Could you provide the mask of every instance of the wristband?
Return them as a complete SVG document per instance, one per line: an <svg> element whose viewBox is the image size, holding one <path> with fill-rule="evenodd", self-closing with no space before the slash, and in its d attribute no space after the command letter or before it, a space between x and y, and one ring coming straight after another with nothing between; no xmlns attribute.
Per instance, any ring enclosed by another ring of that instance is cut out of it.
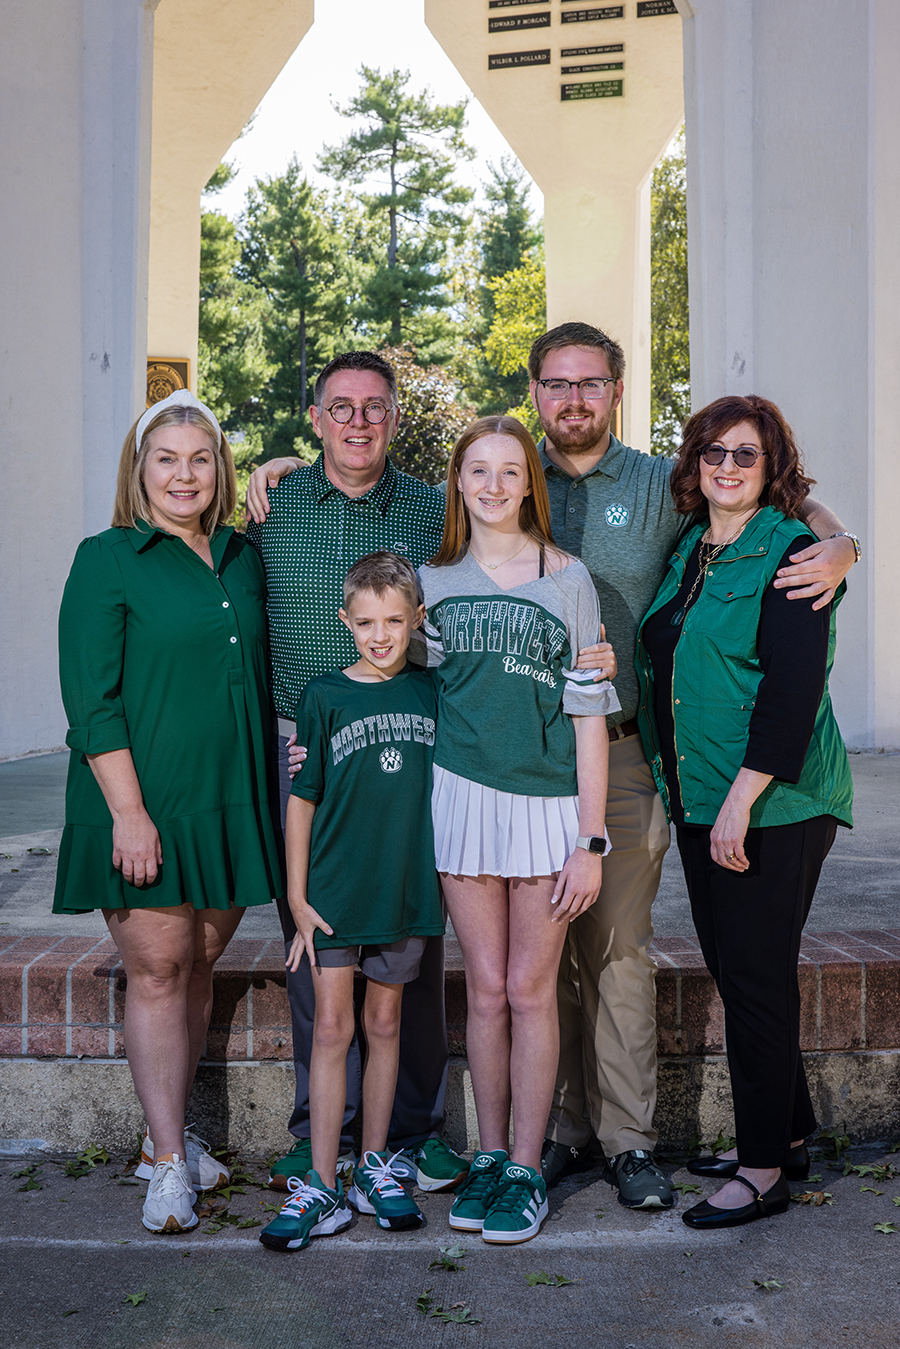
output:
<svg viewBox="0 0 900 1349"><path fill-rule="evenodd" d="M849 538L853 545L855 553L855 562L858 563L861 559L861 545L858 537L848 531L839 531L830 536L831 539L843 537Z"/></svg>

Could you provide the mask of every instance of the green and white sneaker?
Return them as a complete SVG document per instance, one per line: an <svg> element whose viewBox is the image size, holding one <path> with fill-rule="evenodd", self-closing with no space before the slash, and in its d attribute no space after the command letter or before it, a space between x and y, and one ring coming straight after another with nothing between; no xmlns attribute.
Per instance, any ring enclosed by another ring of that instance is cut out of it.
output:
<svg viewBox="0 0 900 1349"><path fill-rule="evenodd" d="M467 1178L460 1189L450 1211L449 1224L454 1230L469 1231L481 1231L508 1156L504 1149L490 1152L477 1152L469 1169Z"/></svg>
<svg viewBox="0 0 900 1349"><path fill-rule="evenodd" d="M289 1188L288 1181L291 1177L302 1181L312 1169L312 1155L311 1138L296 1138L289 1152L271 1165L268 1184L271 1189L283 1191ZM355 1157L352 1153L345 1153L338 1157L337 1166L338 1176L346 1183L352 1182Z"/></svg>
<svg viewBox="0 0 900 1349"><path fill-rule="evenodd" d="M506 1161L493 1200L482 1227L482 1239L487 1242L511 1244L526 1241L536 1236L548 1213L546 1185L539 1171L524 1165Z"/></svg>
<svg viewBox="0 0 900 1349"><path fill-rule="evenodd" d="M317 1173L311 1169L306 1182L290 1175L287 1179L286 1186L290 1193L279 1214L259 1235L260 1242L272 1250L297 1250L305 1248L313 1237L333 1234L348 1226L352 1220L352 1215L346 1205L342 1186L339 1179L334 1190L325 1187Z"/></svg>
<svg viewBox="0 0 900 1349"><path fill-rule="evenodd" d="M393 1230L405 1230L419 1226L425 1221L422 1213L397 1180L392 1172L393 1157L386 1153L367 1151L354 1172L354 1183L347 1196L350 1204L360 1212L373 1215L381 1227Z"/></svg>
<svg viewBox="0 0 900 1349"><path fill-rule="evenodd" d="M427 1192L449 1191L455 1189L468 1175L469 1163L449 1147L441 1138L432 1137L417 1145L404 1149L393 1164L394 1175L401 1179L404 1174L414 1180L420 1190ZM402 1170L397 1164L402 1163Z"/></svg>

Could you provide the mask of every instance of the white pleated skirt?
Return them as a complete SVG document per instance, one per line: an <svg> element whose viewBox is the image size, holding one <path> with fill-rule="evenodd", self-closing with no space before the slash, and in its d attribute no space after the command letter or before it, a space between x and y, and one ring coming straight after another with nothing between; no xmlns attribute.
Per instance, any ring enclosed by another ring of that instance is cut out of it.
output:
<svg viewBox="0 0 900 1349"><path fill-rule="evenodd" d="M466 779L434 765L432 804L437 870L453 875L519 877L548 876L559 872L576 845L578 834L578 797L537 797L505 793Z"/></svg>

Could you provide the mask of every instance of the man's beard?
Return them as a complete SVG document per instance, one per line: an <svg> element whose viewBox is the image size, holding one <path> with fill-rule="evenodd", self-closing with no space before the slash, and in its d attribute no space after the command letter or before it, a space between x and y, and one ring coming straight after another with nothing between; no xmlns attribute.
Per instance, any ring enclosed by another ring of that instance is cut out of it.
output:
<svg viewBox="0 0 900 1349"><path fill-rule="evenodd" d="M611 424L612 416L611 412L605 417L593 417L591 421L582 424L574 425L549 420L540 415L541 426L550 443L560 452L572 457L577 457L595 452L606 436ZM559 415L563 416L570 409L564 409Z"/></svg>

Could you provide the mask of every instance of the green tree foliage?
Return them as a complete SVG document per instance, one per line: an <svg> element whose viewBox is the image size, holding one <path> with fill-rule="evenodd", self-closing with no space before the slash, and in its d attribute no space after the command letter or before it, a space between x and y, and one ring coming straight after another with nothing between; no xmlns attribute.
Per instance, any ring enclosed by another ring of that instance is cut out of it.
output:
<svg viewBox="0 0 900 1349"><path fill-rule="evenodd" d="M198 365L198 389L200 396L212 406L223 424L228 425L235 410L259 395L271 371L264 347L262 328L264 301L257 290L239 277L237 269L241 251L234 224L221 212L205 211L201 216L200 290ZM204 190L209 194L219 190L234 176L231 167L224 163L219 166Z"/></svg>
<svg viewBox="0 0 900 1349"><path fill-rule="evenodd" d="M492 366L503 375L515 377L521 400L508 410L526 425L534 436L541 435L540 426L527 393L527 359L532 344L546 329L546 285L543 253L537 250L534 255L526 257L519 267L487 283L494 300L494 315L485 344L485 355Z"/></svg>
<svg viewBox="0 0 900 1349"><path fill-rule="evenodd" d="M689 312L687 258L686 172L684 132L683 128L671 149L654 170L651 191L651 446L653 454L672 455L681 443L681 427L690 414Z"/></svg>
<svg viewBox="0 0 900 1349"><path fill-rule="evenodd" d="M418 363L418 354L412 346L405 344L399 347L382 349L381 353L394 367L397 376L401 421L390 450L391 458L398 468L426 482L436 484L445 478L448 459L456 441L475 416L475 408L469 404L461 387L444 368L436 364L424 366Z"/></svg>
<svg viewBox="0 0 900 1349"><path fill-rule="evenodd" d="M457 162L474 154L462 138L466 101L445 105L435 104L427 90L419 95L408 94L409 72L396 69L385 73L363 65L360 69L361 90L340 113L363 121L339 146L326 147L319 160L319 169L340 182L374 187L360 198L371 220L379 225L380 247L365 279L362 308L359 317L395 347L411 335L414 325L419 346L446 341L447 325L437 321L448 303L443 259L448 242L461 240L466 220L464 209L473 194L453 180Z"/></svg>
<svg viewBox="0 0 900 1349"><path fill-rule="evenodd" d="M528 257L538 256L542 241L542 231L533 218L528 202L528 177L514 156L502 158L499 166L488 165L490 177L484 185L485 205L479 212L480 222L476 236L477 258L477 282L472 293L471 316L465 339L471 350L471 371L468 378L481 413L502 412L521 401L523 390L523 376L519 366L512 372L502 372L486 357L485 343L495 316L495 294L490 282L518 269Z"/></svg>
<svg viewBox="0 0 900 1349"><path fill-rule="evenodd" d="M334 229L335 204L306 180L295 157L282 176L259 180L249 192L242 227L241 273L265 300L264 339L272 371L258 404L244 411L260 426L265 458L294 453L296 441L313 439L306 415L316 374L344 343L352 324L352 293L356 270L347 256L344 231Z"/></svg>

